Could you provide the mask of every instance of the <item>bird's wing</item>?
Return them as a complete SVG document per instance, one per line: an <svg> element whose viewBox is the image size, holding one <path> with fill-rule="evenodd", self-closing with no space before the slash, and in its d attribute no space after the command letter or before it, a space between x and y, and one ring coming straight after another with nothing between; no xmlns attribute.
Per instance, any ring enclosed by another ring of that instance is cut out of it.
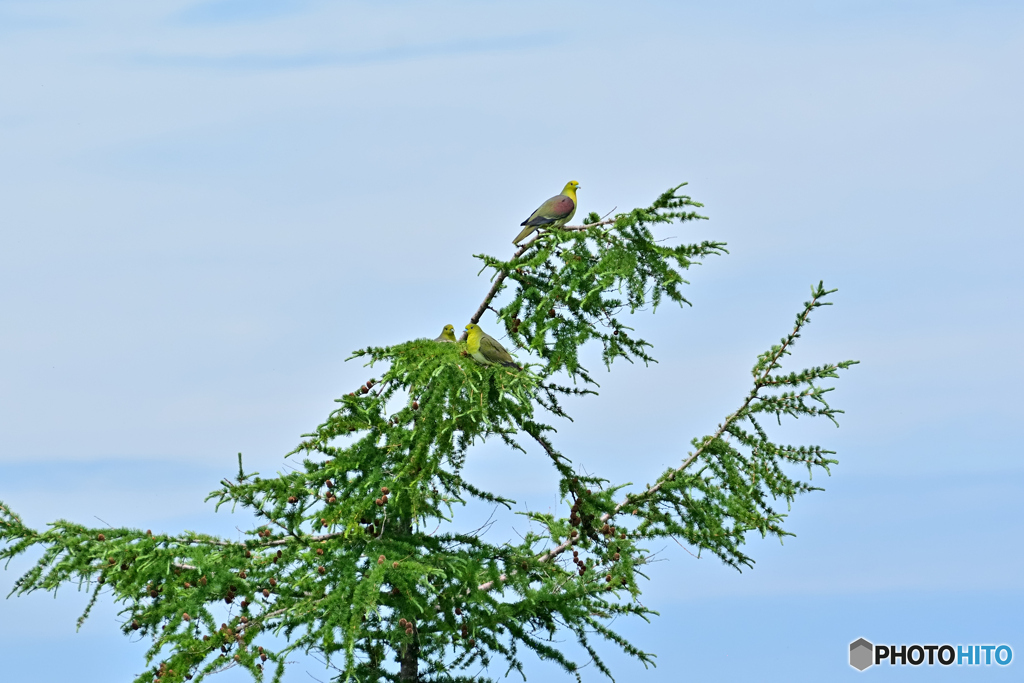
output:
<svg viewBox="0 0 1024 683"><path fill-rule="evenodd" d="M558 195L547 200L525 221L520 225L529 226L541 226L550 224L567 217L575 210L575 202L569 197L565 195Z"/></svg>
<svg viewBox="0 0 1024 683"><path fill-rule="evenodd" d="M487 334L481 336L480 351L484 357L493 362L514 363L513 359L506 349L498 342Z"/></svg>

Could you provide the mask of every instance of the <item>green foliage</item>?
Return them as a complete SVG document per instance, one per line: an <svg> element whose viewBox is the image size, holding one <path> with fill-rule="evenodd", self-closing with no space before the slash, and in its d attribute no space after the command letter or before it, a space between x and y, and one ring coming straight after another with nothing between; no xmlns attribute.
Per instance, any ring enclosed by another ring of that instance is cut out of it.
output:
<svg viewBox="0 0 1024 683"><path fill-rule="evenodd" d="M724 243L710 242L664 247L650 231L654 225L688 221L703 218L688 208L702 206L679 192L680 186L665 192L650 206L605 221L594 220L583 229L566 227L549 231L550 236L527 243L510 262L483 255L477 256L500 277L516 281L515 291L510 301L497 312L511 340L541 356L543 378L563 370L592 384L593 380L579 363L578 350L591 339L601 342L604 364L609 367L616 358L654 360L646 351L652 345L629 334L633 331L616 317L625 309L631 314L649 304L653 310L666 298L679 304L688 303L679 289L686 282L681 273L707 256L724 253Z"/></svg>
<svg viewBox="0 0 1024 683"><path fill-rule="evenodd" d="M752 387L741 406L710 435L698 438L680 464L641 489L582 474L554 445L540 412L568 418L559 401L563 396L593 394L594 377L580 363L579 350L595 340L609 369L616 359L651 361L650 346L618 317L668 300L684 305L682 273L708 256L725 252L720 242L663 246L651 229L701 218L691 209L700 207L676 187L649 207L540 234L519 248L510 261L478 256L495 275L481 313L499 298L505 303L495 311L513 345L533 355L524 370L479 365L465 354L465 344L417 340L353 354L381 375L338 400L337 409L290 454L302 464L266 479L242 468L210 495L217 505L248 509L261 521L241 543L198 533L154 534L134 529L96 529L61 520L42 532L26 527L14 513L0 504L0 559L41 547L43 556L13 587L20 594L74 583L97 596L108 596L123 606L123 631L152 637L147 668L136 681L199 679L230 666L245 667L256 680L279 680L291 652L314 652L338 668L338 681L482 681L466 672L500 665L523 674L523 647L579 676L581 665L559 639L569 633L596 668L610 677L593 637L606 640L647 665L654 659L612 630L614 618L654 614L640 602L639 584L652 541L672 537L739 569L754 562L741 549L749 531L782 538L784 515L772 506L815 488L795 475L792 465L828 471L831 452L816 446L782 446L771 440L761 423L763 416L836 418L821 384L852 364L851 360L783 375L780 363L830 292L817 285L788 336L757 359ZM461 476L471 447L493 437L522 452L532 443L541 447L559 476L563 515L522 512L538 528L517 542L450 530L456 508L472 498L517 509L502 493L480 490Z"/></svg>

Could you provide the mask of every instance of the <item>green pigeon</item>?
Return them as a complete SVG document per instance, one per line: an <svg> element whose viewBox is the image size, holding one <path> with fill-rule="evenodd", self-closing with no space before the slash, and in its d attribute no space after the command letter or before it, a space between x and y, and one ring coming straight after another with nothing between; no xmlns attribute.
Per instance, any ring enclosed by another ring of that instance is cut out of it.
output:
<svg viewBox="0 0 1024 683"><path fill-rule="evenodd" d="M525 221L520 225L525 226L512 243L517 245L540 227L560 227L566 224L575 214L577 203L576 191L580 184L574 180L567 183L560 194L547 200Z"/></svg>
<svg viewBox="0 0 1024 683"><path fill-rule="evenodd" d="M438 337L433 340L436 342L456 342L456 338L454 334L454 329L453 325L449 324L444 326L442 333Z"/></svg>
<svg viewBox="0 0 1024 683"><path fill-rule="evenodd" d="M521 369L514 361L512 357L508 352L499 342L482 331L478 325L471 323L465 327L467 334L467 351L476 360L486 365L499 364L517 369Z"/></svg>

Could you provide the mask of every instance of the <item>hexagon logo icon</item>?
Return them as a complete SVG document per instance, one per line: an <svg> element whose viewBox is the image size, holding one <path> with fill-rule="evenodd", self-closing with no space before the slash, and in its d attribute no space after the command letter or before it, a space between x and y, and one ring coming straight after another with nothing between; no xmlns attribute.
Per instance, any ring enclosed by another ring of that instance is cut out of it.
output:
<svg viewBox="0 0 1024 683"><path fill-rule="evenodd" d="M850 644L849 660L849 664L859 671L863 671L873 665L873 644L862 637Z"/></svg>

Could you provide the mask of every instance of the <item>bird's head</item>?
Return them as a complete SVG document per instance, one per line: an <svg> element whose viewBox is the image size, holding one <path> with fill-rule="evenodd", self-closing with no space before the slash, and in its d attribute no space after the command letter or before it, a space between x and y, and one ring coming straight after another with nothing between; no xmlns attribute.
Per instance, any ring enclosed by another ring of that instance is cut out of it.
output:
<svg viewBox="0 0 1024 683"><path fill-rule="evenodd" d="M449 334L454 335L454 326L450 324L448 324L444 326L443 331L445 334Z"/></svg>
<svg viewBox="0 0 1024 683"><path fill-rule="evenodd" d="M565 186L563 190L563 194L570 192L574 193L579 187L578 181L573 180L568 182Z"/></svg>
<svg viewBox="0 0 1024 683"><path fill-rule="evenodd" d="M472 334L481 332L481 331L478 325L471 323L466 325L465 329L468 333Z"/></svg>

